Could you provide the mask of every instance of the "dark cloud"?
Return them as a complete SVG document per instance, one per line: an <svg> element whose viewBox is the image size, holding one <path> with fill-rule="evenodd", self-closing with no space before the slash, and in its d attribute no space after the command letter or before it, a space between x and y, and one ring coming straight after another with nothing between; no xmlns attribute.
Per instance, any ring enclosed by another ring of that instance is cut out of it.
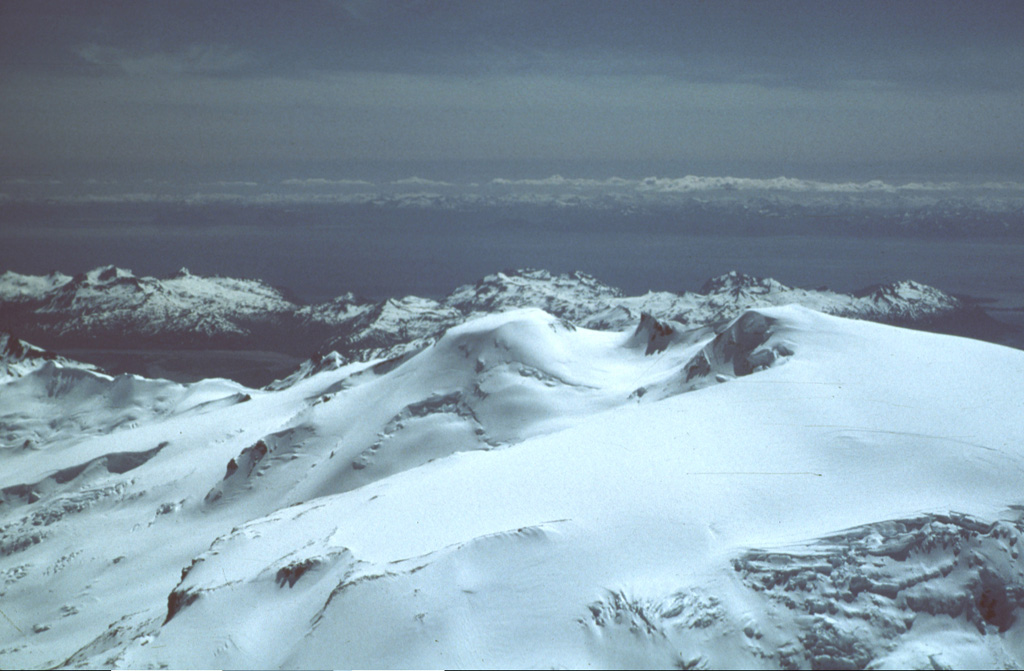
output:
<svg viewBox="0 0 1024 671"><path fill-rule="evenodd" d="M783 82L819 85L832 80L857 79L997 85L1020 85L1024 7L1019 2L730 2L611 2L603 0L540 1L380 2L357 0L234 3L226 2L7 2L0 4L3 64L9 70L24 67L70 69L81 63L82 48L121 50L137 60L202 48L252 55L249 74L360 71L446 74L541 72L624 74L670 74L694 79L728 81L770 78Z"/></svg>
<svg viewBox="0 0 1024 671"><path fill-rule="evenodd" d="M0 151L13 174L27 165L58 167L94 160L114 165L276 164L290 160L555 160L735 162L746 159L780 166L827 161L836 164L890 160L1009 165L1024 140L1024 4L1017 2L768 2L446 1L305 0L301 2L74 2L6 0L0 3Z"/></svg>

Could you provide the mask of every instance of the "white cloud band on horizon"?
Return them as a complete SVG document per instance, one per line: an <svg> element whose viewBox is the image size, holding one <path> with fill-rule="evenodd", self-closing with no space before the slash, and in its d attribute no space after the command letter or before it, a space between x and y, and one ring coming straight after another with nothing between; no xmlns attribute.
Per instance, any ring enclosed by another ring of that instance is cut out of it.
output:
<svg viewBox="0 0 1024 671"><path fill-rule="evenodd" d="M457 185L450 182L434 180L415 176L411 177L392 181L391 184L402 186L417 186L440 187L453 187Z"/></svg>
<svg viewBox="0 0 1024 671"><path fill-rule="evenodd" d="M946 198L963 198L967 202L996 204L1003 210L1024 207L1024 182L923 182L891 183L880 180L832 182L786 177L764 179L723 176L646 177L575 178L553 175L546 178L495 178L481 184L467 184L413 177L380 183L357 179L293 178L280 181L281 190L256 190L257 181L229 180L205 183L228 190L212 192L190 186L162 182L159 189L99 193L64 182L65 191L14 189L4 194L3 202L38 202L70 204L139 203L202 205L220 203L267 205L282 204L370 204L409 207L497 206L506 205L551 205L559 207L604 207L619 204L670 206L694 198L725 201L769 195L798 203L817 198L860 198L864 204L899 199L908 207L932 204ZM9 186L30 184L29 179L6 179ZM442 191L430 191L431 187L443 187ZM95 186L87 179L82 186Z"/></svg>
<svg viewBox="0 0 1024 671"><path fill-rule="evenodd" d="M316 178L290 178L282 181L281 184L288 186L311 187L311 188L322 187L375 186L374 182L357 179L338 179Z"/></svg>

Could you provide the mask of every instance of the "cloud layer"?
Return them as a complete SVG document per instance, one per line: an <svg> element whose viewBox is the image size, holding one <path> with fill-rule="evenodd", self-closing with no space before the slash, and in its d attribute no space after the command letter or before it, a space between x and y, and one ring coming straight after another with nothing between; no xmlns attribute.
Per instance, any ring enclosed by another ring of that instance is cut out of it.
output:
<svg viewBox="0 0 1024 671"><path fill-rule="evenodd" d="M699 176L626 178L622 177L588 178L553 175L543 178L494 178L477 182L460 182L414 177L390 180L325 177L294 177L269 181L229 180L193 183L146 180L134 183L115 180L72 182L49 179L8 178L0 181L0 200L9 202L88 203L146 203L200 205L221 203L244 205L303 204L369 204L411 207L469 207L517 204L556 205L563 207L604 208L628 205L670 207L698 200L702 202L737 202L771 198L779 202L803 203L817 201L849 204L896 203L905 207L929 206L950 198L1024 215L1024 182L951 182L822 181L780 176L766 179L725 176Z"/></svg>
<svg viewBox="0 0 1024 671"><path fill-rule="evenodd" d="M1019 172L1019 147L1024 145L1024 41L1024 14L1015 2L931 3L786 3L785 7L745 2L627 4L600 0L549 2L261 2L258 6L187 1L111 4L9 1L0 4L0 120L0 171L83 172L94 164L137 172L246 164L269 170L297 160L462 161L492 160L677 161L681 170L727 173L802 173L793 166L819 166L836 173L851 165L898 160L927 172Z"/></svg>

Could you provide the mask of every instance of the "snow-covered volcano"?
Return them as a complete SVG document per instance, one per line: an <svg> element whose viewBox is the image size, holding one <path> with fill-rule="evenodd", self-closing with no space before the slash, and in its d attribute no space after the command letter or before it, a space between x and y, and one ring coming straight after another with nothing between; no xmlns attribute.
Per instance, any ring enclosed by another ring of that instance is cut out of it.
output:
<svg viewBox="0 0 1024 671"><path fill-rule="evenodd" d="M469 318L391 359L357 361L327 356L275 389L253 390L220 379L187 385L86 371L69 361L45 361L0 383L0 665L7 667L246 668L627 667L723 668L1004 667L1024 665L1024 518L1023 352L973 340L842 318L791 304L725 312L734 284L705 294L722 303L711 324L635 314L629 303L581 318L526 306ZM738 287L772 304L779 287ZM489 309L514 308L482 284ZM603 319L602 331L585 327L589 318ZM848 300L883 303L883 294Z"/></svg>

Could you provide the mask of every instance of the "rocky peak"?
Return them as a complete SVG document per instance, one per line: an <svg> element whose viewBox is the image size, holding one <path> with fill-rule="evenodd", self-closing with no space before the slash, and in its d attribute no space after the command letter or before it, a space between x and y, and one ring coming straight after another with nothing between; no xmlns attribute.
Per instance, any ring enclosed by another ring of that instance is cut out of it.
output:
<svg viewBox="0 0 1024 671"><path fill-rule="evenodd" d="M43 349L19 339L5 331L0 331L0 383L6 378L22 376L49 361L59 361L63 363L70 363L69 361L58 356L54 353Z"/></svg>
<svg viewBox="0 0 1024 671"><path fill-rule="evenodd" d="M113 265L109 265L89 271L86 275L93 283L109 283L121 279L134 279L135 277L131 270L119 268Z"/></svg>
<svg viewBox="0 0 1024 671"><path fill-rule="evenodd" d="M69 282L60 287L63 294L74 293L81 289L88 288L101 290L110 287L128 284L138 284L138 280L131 270L124 269L111 265L100 267L74 275Z"/></svg>
<svg viewBox="0 0 1024 671"><path fill-rule="evenodd" d="M961 303L958 299L932 287L910 280L905 280L886 284L872 285L854 293L856 297L865 299L878 303L887 303L928 304L938 307L958 307Z"/></svg>
<svg viewBox="0 0 1024 671"><path fill-rule="evenodd" d="M559 307L562 303L571 304L602 299L616 298L621 296L620 290L607 286L588 274L578 271L568 274L555 275L545 270L522 269L503 271L483 278L474 284L459 287L447 297L446 304L467 313L489 311L520 307L538 306L560 316Z"/></svg>
<svg viewBox="0 0 1024 671"><path fill-rule="evenodd" d="M775 292L789 291L788 287L771 278L761 278L733 271L707 280L699 292L704 295L728 293L734 295L742 293L751 294L765 294Z"/></svg>
<svg viewBox="0 0 1024 671"><path fill-rule="evenodd" d="M677 330L677 324L658 319L647 312L642 312L640 321L631 339L632 343L645 347L645 355L650 355L664 351L670 345Z"/></svg>
<svg viewBox="0 0 1024 671"><path fill-rule="evenodd" d="M0 359L20 359L26 354L26 344L22 341L14 337L10 334L6 332L0 332Z"/></svg>

